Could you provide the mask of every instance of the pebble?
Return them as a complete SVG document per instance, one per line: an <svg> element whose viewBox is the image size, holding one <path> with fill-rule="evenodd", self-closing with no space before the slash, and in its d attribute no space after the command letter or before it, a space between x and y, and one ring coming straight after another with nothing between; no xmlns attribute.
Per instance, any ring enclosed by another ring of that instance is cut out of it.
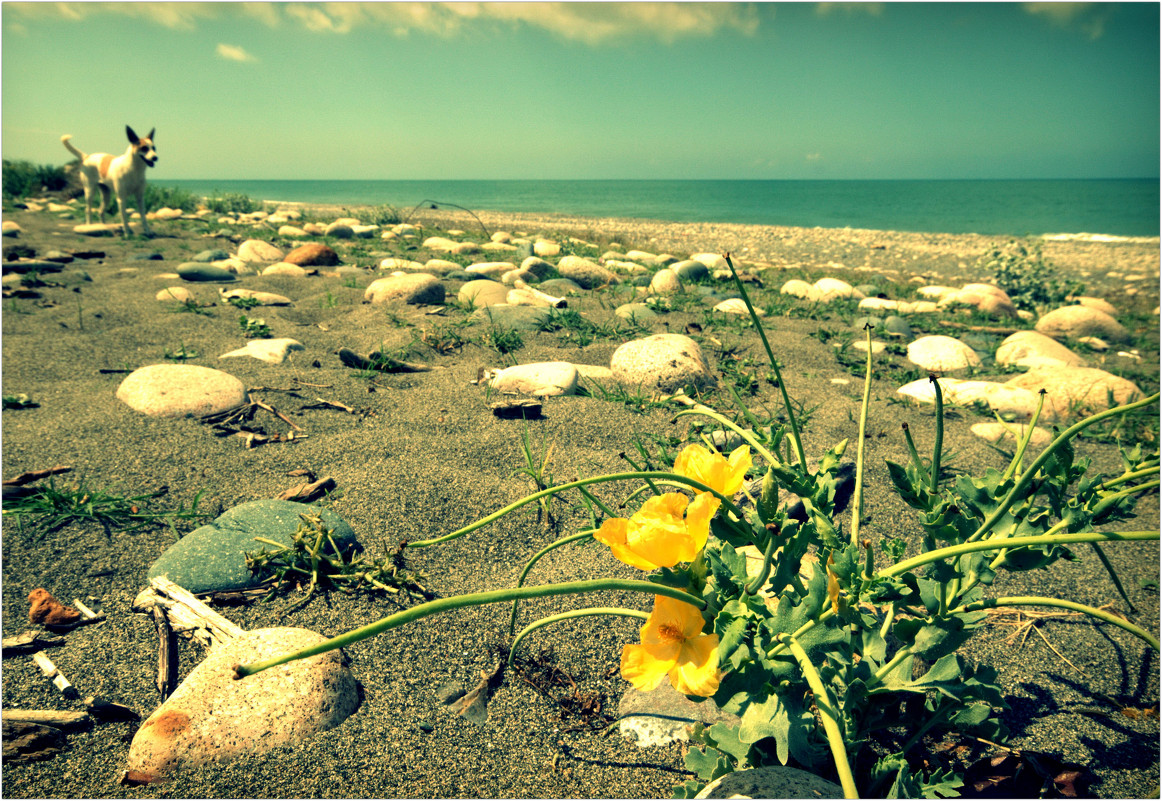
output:
<svg viewBox="0 0 1162 801"><path fill-rule="evenodd" d="M1091 413L1127 403L1143 396L1142 392L1133 382L1100 369L1089 367L1080 367L1058 368L1034 368L1009 380L1006 384L1036 392L1043 388L1047 391L1046 408L1051 408L1058 417L1063 419L1071 415L1074 409L1087 413ZM1112 396L1113 404L1108 401Z"/></svg>
<svg viewBox="0 0 1162 801"><path fill-rule="evenodd" d="M567 278L555 278L542 281L539 287L544 292L558 296L562 296L581 293L584 288L576 282Z"/></svg>
<svg viewBox="0 0 1162 801"><path fill-rule="evenodd" d="M137 369L123 380L116 393L117 398L138 412L152 416L169 417L201 416L227 410L245 403L247 395L243 383L235 377L222 371L196 365L156 364Z"/></svg>
<svg viewBox="0 0 1162 801"><path fill-rule="evenodd" d="M954 306L968 306L996 317L1018 318L1017 309L1007 294L999 287L989 284L967 284L959 290L942 296L938 305L943 308Z"/></svg>
<svg viewBox="0 0 1162 801"><path fill-rule="evenodd" d="M261 582L246 566L245 553L272 549L254 540L261 536L289 547L300 522L299 514L318 514L325 526L331 529L337 546L345 553L358 547L353 529L338 515L328 508L275 499L261 499L244 503L227 510L213 521L194 530L170 546L151 566L148 573L149 580L163 575L191 592L200 593L235 590L258 586Z"/></svg>
<svg viewBox="0 0 1162 801"><path fill-rule="evenodd" d="M620 382L629 386L665 392L673 392L688 385L698 388L715 385L716 381L698 343L688 337L678 334L656 334L651 336L625 343L618 347L612 355L610 365L616 379Z"/></svg>
<svg viewBox="0 0 1162 801"><path fill-rule="evenodd" d="M447 276L453 273L461 272L463 269L461 265L450 261L432 258L428 260L423 266L424 270L438 275Z"/></svg>
<svg viewBox="0 0 1162 801"><path fill-rule="evenodd" d="M467 272L478 275L498 278L506 272L516 269L516 265L510 262L483 262L472 264L465 268Z"/></svg>
<svg viewBox="0 0 1162 801"><path fill-rule="evenodd" d="M504 284L488 279L477 279L465 283L460 289L457 295L458 302L465 304L471 303L477 308L506 303L509 290Z"/></svg>
<svg viewBox="0 0 1162 801"><path fill-rule="evenodd" d="M520 269L532 273L538 281L544 280L554 272L554 266L543 259L536 256L531 256L524 259L520 265Z"/></svg>
<svg viewBox="0 0 1162 801"><path fill-rule="evenodd" d="M278 235L281 237L295 239L305 238L311 235L305 230L306 229L290 225L281 225L278 230Z"/></svg>
<svg viewBox="0 0 1162 801"><path fill-rule="evenodd" d="M808 300L825 303L838 299L863 299L863 294L846 282L836 278L823 278L816 281L809 290L807 296Z"/></svg>
<svg viewBox="0 0 1162 801"><path fill-rule="evenodd" d="M22 232L22 228L16 222L9 220L5 220L0 225L0 232L3 236L10 237L17 237Z"/></svg>
<svg viewBox="0 0 1162 801"><path fill-rule="evenodd" d="M1049 312L1040 318L1035 325L1036 330L1050 337L1077 339L1090 336L1096 336L1108 341L1123 342L1130 340L1129 332L1112 316L1096 308L1078 305L1072 305L1059 308Z"/></svg>
<svg viewBox="0 0 1162 801"><path fill-rule="evenodd" d="M560 252L560 244L546 240L537 240L533 245L533 254L538 257L545 258L550 258L559 256Z"/></svg>
<svg viewBox="0 0 1162 801"><path fill-rule="evenodd" d="M664 680L653 690L644 692L630 686L623 694L618 707L619 730L622 735L635 742L640 748L650 748L689 740L688 729L692 724L701 723L708 727L719 722L729 725L737 725L739 717L722 712L712 701L695 702L674 690L668 680Z"/></svg>
<svg viewBox="0 0 1162 801"><path fill-rule="evenodd" d="M499 329L525 331L537 331L551 318L552 310L546 307L520 306L513 306L506 303L501 303L478 308L473 315L473 319L487 322Z"/></svg>
<svg viewBox="0 0 1162 801"><path fill-rule="evenodd" d="M241 260L247 262L271 263L283 261L284 253L276 247L262 240L251 239L245 241L239 246L237 256Z"/></svg>
<svg viewBox="0 0 1162 801"><path fill-rule="evenodd" d="M750 312L745 303L741 298L729 298L716 303L712 309L717 312L738 315L749 315ZM765 311L756 308L755 311L759 317L765 316Z"/></svg>
<svg viewBox="0 0 1162 801"><path fill-rule="evenodd" d="M617 276L606 268L586 259L569 255L561 258L557 266L558 273L563 277L569 279L584 289L593 289L606 285L619 283Z"/></svg>
<svg viewBox="0 0 1162 801"><path fill-rule="evenodd" d="M1074 366L1083 367L1088 366L1086 360L1052 338L1036 331L1019 331L1007 337L996 350L995 359L999 365L1013 365L1029 368L1035 367Z"/></svg>
<svg viewBox="0 0 1162 801"><path fill-rule="evenodd" d="M947 377L939 378L943 402L947 405L958 406L972 405L979 401L983 402L998 413L1017 415L1024 418L1030 418L1037 408L1039 400L1037 392L1003 383L964 380ZM918 379L899 388L896 393L921 403L935 404L935 390L930 379ZM1056 416L1054 411L1047 403L1041 418L1052 419Z"/></svg>
<svg viewBox="0 0 1162 801"><path fill-rule="evenodd" d="M270 339L259 339L250 341L242 348L223 354L219 358L225 358L249 356L273 364L281 364L286 360L290 352L304 349L302 343L290 338L272 338Z"/></svg>
<svg viewBox="0 0 1162 801"><path fill-rule="evenodd" d="M112 235L120 230L120 225L116 223L95 223L91 224L82 224L73 227L73 231L78 234L95 237Z"/></svg>
<svg viewBox="0 0 1162 801"><path fill-rule="evenodd" d="M501 393L527 395L537 397L561 395L575 395L577 390L578 370L570 363L557 361L525 364L513 366L500 371L490 381L491 388Z"/></svg>
<svg viewBox="0 0 1162 801"><path fill-rule="evenodd" d="M682 291L682 282L677 274L669 268L665 268L654 274L649 284L649 293L657 295L671 295Z"/></svg>
<svg viewBox="0 0 1162 801"><path fill-rule="evenodd" d="M186 281L197 282L233 282L237 280L236 275L230 271L212 264L195 262L187 262L179 265L176 271L179 277Z"/></svg>
<svg viewBox="0 0 1162 801"><path fill-rule="evenodd" d="M336 266L340 264L341 260L336 251L326 245L319 243L309 243L300 246L289 252L282 260L287 263L303 266Z"/></svg>
<svg viewBox="0 0 1162 801"><path fill-rule="evenodd" d="M377 279L369 284L364 293L364 299L376 304L399 299L410 305L434 305L443 304L445 297L445 288L436 277L426 273L394 275Z"/></svg>
<svg viewBox="0 0 1162 801"><path fill-rule="evenodd" d="M980 358L971 347L955 338L941 335L928 335L915 340L907 346L907 358L913 363L925 370L942 373L958 371L981 366Z"/></svg>
<svg viewBox="0 0 1162 801"><path fill-rule="evenodd" d="M798 279L791 279L784 283L780 290L781 294L789 295L805 299L809 296L812 286L805 281ZM863 304L859 307L863 309Z"/></svg>
<svg viewBox="0 0 1162 801"><path fill-rule="evenodd" d="M721 254L713 253L698 253L690 256L690 260L701 263L706 267L708 271L715 270L730 270L725 258Z"/></svg>
<svg viewBox="0 0 1162 801"><path fill-rule="evenodd" d="M1014 423L1006 425L996 422L982 422L973 424L970 428L972 434L988 442L996 444L1002 442L1008 445L1015 445L1020 438L1024 437L1028 428L1027 424ZM1046 429L1040 426L1035 426L1030 437L1030 446L1040 449L1048 445L1053 439L1052 434Z"/></svg>
<svg viewBox="0 0 1162 801"><path fill-rule="evenodd" d="M277 275L300 278L305 277L309 274L308 270L304 267L286 262L278 262L265 267L262 271L261 275Z"/></svg>
<svg viewBox="0 0 1162 801"><path fill-rule="evenodd" d="M324 235L339 239L350 239L354 237L354 230L351 224L343 220L337 220L327 225L324 231Z"/></svg>
<svg viewBox="0 0 1162 801"><path fill-rule="evenodd" d="M129 747L127 769L156 781L182 769L211 765L249 754L261 754L277 748L293 748L316 734L338 726L360 706L357 681L344 665L341 651L335 650L280 665L235 681L233 666L265 659L320 643L327 638L306 629L281 627L253 630L213 649L166 700L138 728Z"/></svg>
<svg viewBox="0 0 1162 801"><path fill-rule="evenodd" d="M379 269L386 271L397 271L414 272L427 271L427 265L416 261L402 258L385 258L379 264ZM445 262L445 264L452 264L454 269L459 269L459 265L456 265L450 262Z"/></svg>
<svg viewBox="0 0 1162 801"><path fill-rule="evenodd" d="M278 294L244 288L239 288L231 290L219 290L220 297L226 301L232 298L243 298L255 301L262 306L278 306L291 305L292 301L288 298Z"/></svg>
<svg viewBox="0 0 1162 801"><path fill-rule="evenodd" d="M637 302L623 304L615 309L614 314L621 319L630 320L634 320L639 323L646 324L652 323L658 316L656 312L649 306L643 303Z"/></svg>
<svg viewBox="0 0 1162 801"><path fill-rule="evenodd" d="M189 289L183 286L176 286L172 287L168 287L157 292L154 298L159 301L175 301L181 303L194 300L194 296Z"/></svg>
<svg viewBox="0 0 1162 801"><path fill-rule="evenodd" d="M218 249L203 250L192 258L193 262L207 263L225 260L230 257L226 251Z"/></svg>
<svg viewBox="0 0 1162 801"><path fill-rule="evenodd" d="M678 277L684 281L697 281L705 279L710 275L710 271L707 265L702 261L694 259L680 261L671 265L668 269L674 272Z"/></svg>

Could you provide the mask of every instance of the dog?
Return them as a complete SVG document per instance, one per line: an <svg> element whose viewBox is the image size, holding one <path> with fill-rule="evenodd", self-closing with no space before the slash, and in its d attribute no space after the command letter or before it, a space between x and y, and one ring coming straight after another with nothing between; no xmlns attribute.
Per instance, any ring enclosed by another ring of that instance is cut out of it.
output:
<svg viewBox="0 0 1162 801"><path fill-rule="evenodd" d="M153 142L155 129L143 138L137 136L131 127L127 125L126 132L130 146L124 154L115 157L105 153L85 154L71 144L71 135L61 136L62 145L81 160L79 169L85 197L86 224L91 224L91 208L93 197L99 189L100 196L100 222L104 223L111 191L115 194L118 202L123 232L127 238L132 235L127 216L127 204L130 197L136 197L137 203L136 208L141 218L143 235L152 236L147 223L145 202L146 170L156 164L159 158Z"/></svg>

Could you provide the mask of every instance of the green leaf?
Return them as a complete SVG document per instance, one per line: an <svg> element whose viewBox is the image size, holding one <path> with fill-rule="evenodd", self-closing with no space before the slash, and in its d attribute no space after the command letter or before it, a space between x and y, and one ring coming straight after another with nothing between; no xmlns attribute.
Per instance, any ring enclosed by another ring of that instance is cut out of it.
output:
<svg viewBox="0 0 1162 801"><path fill-rule="evenodd" d="M739 727L728 725L719 721L710 727L709 733L715 741L715 748L733 757L735 761L735 769L742 769L748 766L748 755L750 751L750 743L741 741L739 734Z"/></svg>
<svg viewBox="0 0 1162 801"><path fill-rule="evenodd" d="M715 749L690 748L685 757L685 766L706 783L732 771L732 766L725 756Z"/></svg>

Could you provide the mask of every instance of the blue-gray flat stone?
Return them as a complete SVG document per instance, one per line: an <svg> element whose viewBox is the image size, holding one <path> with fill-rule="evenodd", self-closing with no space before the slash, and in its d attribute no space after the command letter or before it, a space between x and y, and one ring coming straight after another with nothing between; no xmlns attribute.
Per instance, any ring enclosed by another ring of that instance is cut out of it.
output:
<svg viewBox="0 0 1162 801"><path fill-rule="evenodd" d="M551 309L546 307L512 306L505 304L498 304L478 309L473 315L473 319L481 320L498 328L525 331L537 331L541 325L551 317Z"/></svg>
<svg viewBox="0 0 1162 801"><path fill-rule="evenodd" d="M567 278L555 278L543 281L538 287L543 292L557 296L563 296L582 292L583 288L577 283Z"/></svg>
<svg viewBox="0 0 1162 801"><path fill-rule="evenodd" d="M226 260L230 257L226 251L219 249L204 250L193 257L193 262L204 263Z"/></svg>
<svg viewBox="0 0 1162 801"><path fill-rule="evenodd" d="M262 537L289 546L300 521L299 514L317 512L327 527L331 528L336 545L345 553L358 547L353 530L339 515L325 508L275 499L263 499L245 503L229 509L212 522L186 535L164 552L149 570L148 577L166 576L172 581L194 593L216 592L257 586L261 583L246 566L245 553L271 548L255 541L255 537Z"/></svg>
<svg viewBox="0 0 1162 801"><path fill-rule="evenodd" d="M196 262L188 262L178 265L177 274L184 280L194 282L233 282L237 279L236 275L228 270L208 264Z"/></svg>

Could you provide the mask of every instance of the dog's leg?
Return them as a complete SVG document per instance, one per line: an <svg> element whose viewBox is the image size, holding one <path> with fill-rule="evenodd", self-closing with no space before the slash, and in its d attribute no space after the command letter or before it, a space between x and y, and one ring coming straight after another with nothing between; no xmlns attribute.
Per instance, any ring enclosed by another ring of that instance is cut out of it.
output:
<svg viewBox="0 0 1162 801"><path fill-rule="evenodd" d="M138 193L137 200L137 208L141 218L142 230L143 236L148 237L152 236L147 219L147 210L145 204L145 186L144 181Z"/></svg>
<svg viewBox="0 0 1162 801"><path fill-rule="evenodd" d="M111 194L109 187L102 183L98 183L100 198L99 215L100 223L105 225L106 210L109 206Z"/></svg>

